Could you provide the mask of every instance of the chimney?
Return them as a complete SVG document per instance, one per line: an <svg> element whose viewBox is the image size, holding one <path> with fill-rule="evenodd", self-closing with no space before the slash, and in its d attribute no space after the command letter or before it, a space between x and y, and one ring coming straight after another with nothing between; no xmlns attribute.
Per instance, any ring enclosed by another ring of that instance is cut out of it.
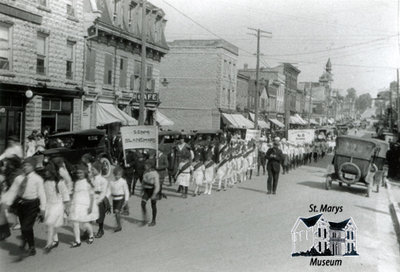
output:
<svg viewBox="0 0 400 272"><path fill-rule="evenodd" d="M247 70L248 68L248 64L246 62L244 65L244 70Z"/></svg>

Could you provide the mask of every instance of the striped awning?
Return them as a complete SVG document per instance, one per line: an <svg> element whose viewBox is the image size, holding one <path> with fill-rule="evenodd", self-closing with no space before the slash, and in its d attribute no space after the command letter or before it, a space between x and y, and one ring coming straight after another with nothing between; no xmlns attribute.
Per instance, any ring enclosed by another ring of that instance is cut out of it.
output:
<svg viewBox="0 0 400 272"><path fill-rule="evenodd" d="M254 128L254 123L240 114L232 114L222 113L222 115L223 119L228 127L234 128L247 129Z"/></svg>

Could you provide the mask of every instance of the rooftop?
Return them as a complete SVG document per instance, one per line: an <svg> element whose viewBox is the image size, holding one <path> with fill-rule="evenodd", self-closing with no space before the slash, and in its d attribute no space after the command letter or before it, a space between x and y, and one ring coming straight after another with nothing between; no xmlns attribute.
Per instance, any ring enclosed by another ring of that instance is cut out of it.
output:
<svg viewBox="0 0 400 272"><path fill-rule="evenodd" d="M187 39L189 40L183 39L185 40L175 40L171 42L168 42L168 46L173 47L204 47L219 48L223 48L238 56L239 52L239 51L238 47L222 39L191 39Z"/></svg>

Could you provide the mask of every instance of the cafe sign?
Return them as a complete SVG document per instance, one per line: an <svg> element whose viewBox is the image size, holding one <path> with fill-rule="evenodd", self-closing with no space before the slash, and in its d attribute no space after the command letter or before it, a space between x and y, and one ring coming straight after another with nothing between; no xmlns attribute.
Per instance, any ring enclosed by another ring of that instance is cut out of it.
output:
<svg viewBox="0 0 400 272"><path fill-rule="evenodd" d="M144 97L144 101L147 102L159 102L159 94L155 92L146 92ZM134 92L133 94L132 101L139 102L140 100L141 94L138 92Z"/></svg>

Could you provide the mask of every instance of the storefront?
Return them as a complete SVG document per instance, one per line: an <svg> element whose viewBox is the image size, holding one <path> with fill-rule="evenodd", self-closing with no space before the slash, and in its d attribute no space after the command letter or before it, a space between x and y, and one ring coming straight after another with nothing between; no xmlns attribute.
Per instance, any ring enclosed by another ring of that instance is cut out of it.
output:
<svg viewBox="0 0 400 272"><path fill-rule="evenodd" d="M68 98L64 99L43 97L42 100L42 108L41 127L41 131L47 130L51 134L61 132L71 131L73 127L73 100Z"/></svg>
<svg viewBox="0 0 400 272"><path fill-rule="evenodd" d="M13 93L9 92L1 91L0 98L0 154L4 151L7 146L7 141L10 136L16 136L21 142L23 138L24 126L25 98L22 94L18 93Z"/></svg>

